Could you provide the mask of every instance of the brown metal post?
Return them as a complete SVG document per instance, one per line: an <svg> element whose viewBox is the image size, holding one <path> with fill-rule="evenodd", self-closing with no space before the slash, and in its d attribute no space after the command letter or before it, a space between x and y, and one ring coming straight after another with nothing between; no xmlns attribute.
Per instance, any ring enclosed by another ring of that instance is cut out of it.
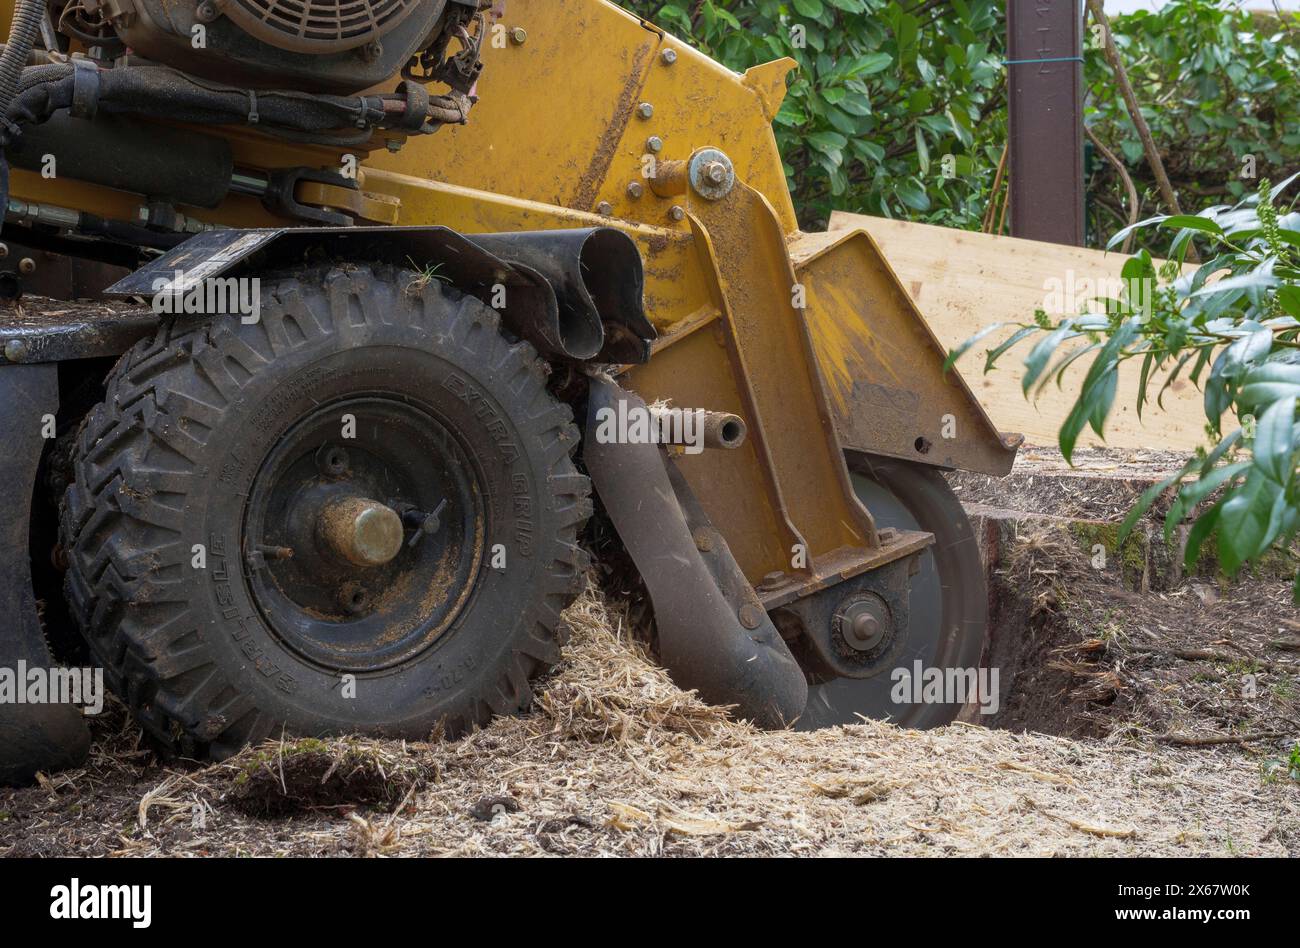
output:
<svg viewBox="0 0 1300 948"><path fill-rule="evenodd" d="M1082 0L1006 0L1009 149L1009 190L1011 233L1015 236L1070 245L1084 244L1083 143L1082 119L1083 87L1082 50L1083 13Z"/></svg>

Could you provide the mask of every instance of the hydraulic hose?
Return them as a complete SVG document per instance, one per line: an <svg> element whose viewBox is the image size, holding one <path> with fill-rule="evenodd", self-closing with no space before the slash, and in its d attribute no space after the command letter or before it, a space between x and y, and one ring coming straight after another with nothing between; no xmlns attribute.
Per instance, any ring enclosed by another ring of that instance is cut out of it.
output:
<svg viewBox="0 0 1300 948"><path fill-rule="evenodd" d="M7 112L18 92L23 78L23 73L45 15L44 0L18 0L15 6L8 41L0 52L0 125L5 125L3 138L8 142ZM9 175L8 162L0 150L0 225L3 224L4 209L8 207Z"/></svg>
<svg viewBox="0 0 1300 948"><path fill-rule="evenodd" d="M0 56L0 117L5 116L10 105L19 88L23 71L33 47L44 15L44 0L17 0L8 40Z"/></svg>

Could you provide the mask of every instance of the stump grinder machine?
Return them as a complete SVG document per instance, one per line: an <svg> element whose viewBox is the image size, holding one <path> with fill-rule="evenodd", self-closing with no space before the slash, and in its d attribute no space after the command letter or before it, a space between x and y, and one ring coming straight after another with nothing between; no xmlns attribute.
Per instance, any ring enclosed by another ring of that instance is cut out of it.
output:
<svg viewBox="0 0 1300 948"><path fill-rule="evenodd" d="M0 781L16 782L81 761L90 739L81 707L31 698L30 683L78 668L95 669L162 749L192 758L221 757L267 737L353 732L398 737L453 736L530 705L530 681L559 661L564 611L592 575L630 599L653 651L678 683L764 727L815 727L872 716L920 727L953 720L956 703L900 703L891 694L899 669L978 667L988 611L976 539L941 471L1007 472L1018 444L992 427L867 232L801 232L771 128L794 63L783 59L736 74L607 0L5 0L9 39L0 56L0 179L5 211L0 250L0 666L11 684L0 703Z"/></svg>

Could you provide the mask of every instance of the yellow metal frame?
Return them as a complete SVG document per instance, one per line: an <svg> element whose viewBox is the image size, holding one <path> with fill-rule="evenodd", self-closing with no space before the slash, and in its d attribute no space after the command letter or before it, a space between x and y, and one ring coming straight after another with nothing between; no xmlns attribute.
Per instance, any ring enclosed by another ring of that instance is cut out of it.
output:
<svg viewBox="0 0 1300 948"><path fill-rule="evenodd" d="M778 570L791 574L799 591L825 586L903 553L883 548L870 516L854 496L842 457L845 448L997 473L1009 469L1015 447L1002 440L960 379L941 372L942 353L882 255L864 232L800 235L772 128L793 61L781 60L737 74L605 0L510 0L506 19L484 47L485 66L470 124L408 141L393 154L378 136L360 174L359 194L321 185L301 185L297 200L345 209L363 223L442 225L467 233L612 226L636 239L645 264L647 313L661 335L650 363L627 370L627 384L647 399L741 414L752 433L743 449L682 459L682 471L752 582ZM20 200L74 207L110 218L132 219L141 202L137 195L13 170L10 195ZM667 161L683 161L705 146L723 151L733 163L738 184L724 199L708 202L693 192L657 194L647 176ZM231 139L237 166L256 170L302 165L337 169L345 157L336 151L269 140L253 131L204 128ZM287 225L249 197L233 196L216 210L181 208L190 217L227 226Z"/></svg>

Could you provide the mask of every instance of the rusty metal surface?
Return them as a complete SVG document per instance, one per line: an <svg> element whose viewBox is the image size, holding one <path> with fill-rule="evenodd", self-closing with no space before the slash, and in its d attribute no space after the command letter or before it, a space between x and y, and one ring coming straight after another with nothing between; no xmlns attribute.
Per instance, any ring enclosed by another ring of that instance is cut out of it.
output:
<svg viewBox="0 0 1300 948"><path fill-rule="evenodd" d="M1010 470L1020 438L1000 434L958 373L942 371L946 353L871 237L865 230L853 229L802 237L791 245L801 284L806 288L810 329L819 364L826 377L836 427L845 448L942 467L1001 474Z"/></svg>
<svg viewBox="0 0 1300 948"><path fill-rule="evenodd" d="M1083 65L1081 60L1082 0L1011 0L1007 4L1009 179L1010 222L1012 236L1080 246L1084 243L1083 110Z"/></svg>
<svg viewBox="0 0 1300 948"><path fill-rule="evenodd" d="M738 450L681 459L681 469L711 520L721 526L739 565L752 582L775 571L786 574L794 597L884 563L873 521L852 490L780 222L761 194L740 181L729 193L717 200L704 199L692 189L685 199L692 227L713 268L714 292L722 317L697 329L691 337L658 350L651 362L630 372L629 384L646 398L672 391L677 406L704 406L741 415L751 434Z"/></svg>
<svg viewBox="0 0 1300 948"><path fill-rule="evenodd" d="M146 307L120 303L68 302L41 298L29 297L12 304L0 305L0 367L9 364L53 363L65 360L116 356L156 329L159 317Z"/></svg>

